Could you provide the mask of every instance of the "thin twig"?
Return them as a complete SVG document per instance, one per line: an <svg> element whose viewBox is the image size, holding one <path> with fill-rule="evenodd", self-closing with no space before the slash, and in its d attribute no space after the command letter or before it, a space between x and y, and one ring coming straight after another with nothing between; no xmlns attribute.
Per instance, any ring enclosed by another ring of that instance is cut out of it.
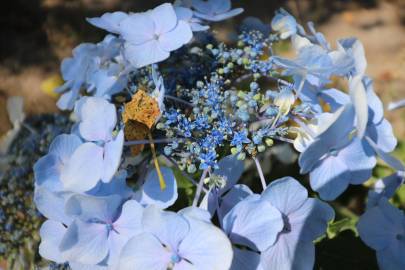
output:
<svg viewBox="0 0 405 270"><path fill-rule="evenodd" d="M157 144L162 143L169 143L178 141L179 142L183 141L183 139L181 138L166 138L162 139L155 139L154 138L153 143ZM135 140L133 141L127 141L123 144L126 146L139 145L144 144L148 144L151 142L148 140Z"/></svg>
<svg viewBox="0 0 405 270"><path fill-rule="evenodd" d="M188 106L192 107L195 106L191 103L177 97L176 97L169 95L165 95L165 98L170 99L177 102L181 103Z"/></svg>
<svg viewBox="0 0 405 270"><path fill-rule="evenodd" d="M207 174L210 169L210 167L208 167L208 168L204 170L199 181L196 192L195 196L193 200L192 206L196 207L198 202L201 195L201 193L203 189L204 179L206 178Z"/></svg>
<svg viewBox="0 0 405 270"><path fill-rule="evenodd" d="M266 181L261 167L260 163L256 157L253 157L253 159L256 165L260 178L263 189L264 190L266 189L267 185L266 186Z"/></svg>
<svg viewBox="0 0 405 270"><path fill-rule="evenodd" d="M275 136L271 136L271 138L281 141L286 142L292 144L294 143L294 140L278 136L274 135Z"/></svg>

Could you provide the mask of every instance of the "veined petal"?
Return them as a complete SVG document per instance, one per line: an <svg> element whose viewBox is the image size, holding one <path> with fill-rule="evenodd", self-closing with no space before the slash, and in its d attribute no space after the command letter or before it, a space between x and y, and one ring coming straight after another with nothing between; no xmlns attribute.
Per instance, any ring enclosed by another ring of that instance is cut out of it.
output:
<svg viewBox="0 0 405 270"><path fill-rule="evenodd" d="M103 148L100 147L93 143L84 143L76 149L71 158L63 168L61 174L61 180L66 190L78 192L84 192L89 190L94 187L101 178L101 174L103 167Z"/></svg>
<svg viewBox="0 0 405 270"><path fill-rule="evenodd" d="M106 258L109 249L107 240L108 234L108 230L106 224L90 223L83 222L79 220L75 220L72 224L70 224L60 244L59 249L66 259L84 264L88 264L92 265L97 264Z"/></svg>
<svg viewBox="0 0 405 270"><path fill-rule="evenodd" d="M128 43L124 44L124 53L129 62L137 68L140 68L151 64L160 62L166 59L170 56L170 53L160 48L158 41L153 39L144 43L145 44L135 45Z"/></svg>
<svg viewBox="0 0 405 270"><path fill-rule="evenodd" d="M160 36L158 42L161 49L167 52L170 52L178 49L182 46L187 43L191 40L193 36L191 28L189 24L184 21L180 20L177 24L175 28L168 32L166 32Z"/></svg>
<svg viewBox="0 0 405 270"><path fill-rule="evenodd" d="M192 263L197 269L212 269L214 270L227 269L231 266L232 258L233 257L231 243L223 232L215 226L206 222L195 219L189 219L190 231L180 244L178 249L180 257L185 259Z"/></svg>
<svg viewBox="0 0 405 270"><path fill-rule="evenodd" d="M40 232L41 242L39 246L39 254L45 259L53 261L57 263L63 263L67 261L63 256L61 252L59 251L58 247L66 231L66 229L62 223L55 221L51 220L47 220L41 225Z"/></svg>
<svg viewBox="0 0 405 270"><path fill-rule="evenodd" d="M167 3L163 3L165 4L160 5L149 11L147 13L152 19L155 25L155 34L160 35L168 32L173 30L176 26L177 22L178 22L176 14L172 5L173 4Z"/></svg>
<svg viewBox="0 0 405 270"><path fill-rule="evenodd" d="M156 32L155 24L151 17L145 13L138 13L130 15L125 19L120 22L119 28L119 32L126 41L133 45L138 45L143 44L153 39Z"/></svg>
<svg viewBox="0 0 405 270"><path fill-rule="evenodd" d="M271 182L270 184L262 194L262 198L268 201L271 205L275 207L284 214L287 215L301 207L308 198L308 192L298 181L291 177L284 177Z"/></svg>
<svg viewBox="0 0 405 270"><path fill-rule="evenodd" d="M310 180L311 188L319 193L320 197L325 200L333 200L343 192L348 187L351 176L350 171L345 162L339 157L330 156L319 162L319 163L310 173Z"/></svg>
<svg viewBox="0 0 405 270"><path fill-rule="evenodd" d="M144 230L150 232L159 239L161 243L169 247L173 250L176 250L180 242L182 242L189 232L190 228L189 223L184 217L178 214L171 212L165 212L161 210L154 206L150 206L145 209L142 222Z"/></svg>
<svg viewBox="0 0 405 270"><path fill-rule="evenodd" d="M279 233L283 228L284 224L281 212L266 200L257 199L253 200L248 198L243 201L239 202L225 217L223 221L223 226L225 231L229 236L230 239L233 243L247 246L254 250L262 251L266 250L269 246L273 245L276 240Z"/></svg>

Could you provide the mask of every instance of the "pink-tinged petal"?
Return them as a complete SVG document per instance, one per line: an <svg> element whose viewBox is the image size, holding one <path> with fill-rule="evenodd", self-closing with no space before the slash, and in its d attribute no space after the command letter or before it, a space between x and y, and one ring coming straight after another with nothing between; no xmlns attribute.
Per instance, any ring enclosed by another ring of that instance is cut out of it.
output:
<svg viewBox="0 0 405 270"><path fill-rule="evenodd" d="M170 262L170 258L171 254L167 251L156 237L149 233L143 233L137 235L130 239L123 249L120 256L119 264L117 269L124 270L136 270L140 269L157 270L167 270Z"/></svg>
<svg viewBox="0 0 405 270"><path fill-rule="evenodd" d="M169 52L173 51L178 49L185 44L191 41L193 34L190 25L184 21L178 21L177 25L174 29L159 36L159 41L158 39L159 47L163 50Z"/></svg>
<svg viewBox="0 0 405 270"><path fill-rule="evenodd" d="M122 129L115 138L111 141L105 144L104 148L103 171L102 175L101 180L106 183L110 182L113 177L117 171L119 167L121 160L124 142L124 133Z"/></svg>
<svg viewBox="0 0 405 270"><path fill-rule="evenodd" d="M63 256L61 252L59 251L58 247L66 231L66 227L64 227L62 223L50 220L46 220L41 226L40 231L41 242L39 246L39 254L44 258L48 260L53 261L57 263L63 263L67 261Z"/></svg>
<svg viewBox="0 0 405 270"><path fill-rule="evenodd" d="M122 36L124 40L134 45L140 45L152 40L154 37L156 28L154 22L147 13L139 13L135 14L130 14L127 18L120 22L119 32Z"/></svg>
<svg viewBox="0 0 405 270"><path fill-rule="evenodd" d="M84 192L89 190L95 186L100 179L103 168L103 148L93 143L84 143L76 149L70 159L67 163L63 168L61 172L61 180L64 186L65 190L70 191L80 192Z"/></svg>
<svg viewBox="0 0 405 270"><path fill-rule="evenodd" d="M68 261L73 261L84 264L92 264L94 265L99 263L106 258L109 249L107 240L108 234L108 230L106 224L90 223L83 222L79 220L75 220L72 224L70 224L60 244L59 249Z"/></svg>
<svg viewBox="0 0 405 270"><path fill-rule="evenodd" d="M155 34L160 35L161 35L168 32L172 30L176 27L177 21L178 20L172 4L168 3L165 3L147 12L147 13L152 19L155 25Z"/></svg>
<svg viewBox="0 0 405 270"><path fill-rule="evenodd" d="M288 215L301 207L308 198L308 192L298 181L291 177L284 177L279 179L272 182L271 183L262 194L262 198L268 201L275 207L284 214Z"/></svg>
<svg viewBox="0 0 405 270"><path fill-rule="evenodd" d="M189 219L190 231L180 244L178 249L180 257L190 262L198 269L229 269L231 265L233 254L231 244L229 240L221 230L215 226L206 222L195 219Z"/></svg>
<svg viewBox="0 0 405 270"><path fill-rule="evenodd" d="M154 39L140 45L134 45L127 42L124 46L124 53L129 62L136 68L141 68L148 65L160 62L166 59L170 56L170 53L162 49L159 45L157 40Z"/></svg>

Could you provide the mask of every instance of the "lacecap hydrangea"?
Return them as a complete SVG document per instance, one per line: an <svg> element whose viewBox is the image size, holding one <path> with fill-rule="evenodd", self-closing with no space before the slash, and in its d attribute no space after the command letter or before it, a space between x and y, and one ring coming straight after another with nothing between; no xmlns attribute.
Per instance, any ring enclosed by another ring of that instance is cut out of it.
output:
<svg viewBox="0 0 405 270"><path fill-rule="evenodd" d="M216 270L239 269L313 269L315 261L314 241L324 236L328 226L334 219L334 210L326 201L334 200L351 185L360 185L370 178L378 156L394 169L398 182L386 194L381 190L370 192L371 204L360 220L358 228L361 237L367 245L376 250L381 269L404 269L405 263L400 253L405 240L403 214L385 199L403 183L404 168L401 162L390 155L397 143L390 123L385 119L383 105L373 89L373 82L366 74L366 60L361 42L353 38L340 40L332 47L310 22L306 30L285 10L278 10L270 26L250 18L232 45L219 42L210 30L210 25L243 13L243 8L232 8L230 0L183 0L163 4L145 12L135 13L114 12L88 19L89 23L108 32L104 40L97 44L84 43L75 48L72 57L62 61L61 70L65 83L55 91L61 94L58 103L60 109L70 111L75 122L70 133L57 136L51 145L48 153L35 163L35 203L40 212L47 218L40 229L41 241L39 252L45 259L77 269L212 269ZM310 186L320 197L310 196L302 181L288 176L269 182L262 170L260 157L278 144L291 144L299 154L300 173L309 176ZM263 192L256 192L242 181L247 161L256 166ZM277 55L274 45L285 40L290 41L296 55L291 59ZM192 187L188 206L179 201L179 187L185 182ZM331 87L331 78L339 78L348 91ZM374 224L380 224L387 235L382 239Z"/></svg>

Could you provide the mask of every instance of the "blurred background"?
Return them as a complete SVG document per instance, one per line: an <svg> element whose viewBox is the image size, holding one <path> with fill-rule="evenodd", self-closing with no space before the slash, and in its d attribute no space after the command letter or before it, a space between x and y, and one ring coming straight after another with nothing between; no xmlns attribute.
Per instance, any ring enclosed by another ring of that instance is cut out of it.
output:
<svg viewBox="0 0 405 270"><path fill-rule="evenodd" d="M14 0L3 2L0 12L0 135L4 134L11 128L6 109L6 102L9 97L21 95L24 99L24 110L30 117L41 113L56 112L56 97L52 95L50 90L61 82L59 68L62 59L71 55L71 50L81 42L99 42L106 33L88 24L84 18L100 16L105 12L119 10L137 12L152 8L166 1L150 0ZM405 98L405 0L283 0L233 0L233 6L246 9L243 14L231 20L212 25L218 38L225 40L246 17L254 16L269 24L275 10L282 7L288 10L303 24L308 21L314 21L319 31L324 33L333 47L337 39L355 36L363 42L368 62L367 73L375 80L375 89L386 106L390 101ZM340 269L366 270L377 269L374 252L366 247L349 228L337 237L327 241L320 241L317 245L317 269L335 270ZM361 186L352 187L332 205L340 211L339 215L355 222L357 218L350 219L352 212L356 215L361 214L367 190ZM400 142L396 155L405 161L405 109L387 113L387 117L394 126L395 133ZM273 167L276 171L268 169L267 174L273 179L291 173L291 167L278 166L278 161L274 161ZM375 177L386 176L389 172L383 165L376 168ZM400 206L405 207L405 188L396 200ZM355 224L342 223L343 228L336 228L340 231ZM0 255L0 269L7 269ZM281 148L274 151L287 151ZM5 187L11 190L6 182ZM38 229L34 225L32 231ZM299 172L294 166L294 171Z"/></svg>

